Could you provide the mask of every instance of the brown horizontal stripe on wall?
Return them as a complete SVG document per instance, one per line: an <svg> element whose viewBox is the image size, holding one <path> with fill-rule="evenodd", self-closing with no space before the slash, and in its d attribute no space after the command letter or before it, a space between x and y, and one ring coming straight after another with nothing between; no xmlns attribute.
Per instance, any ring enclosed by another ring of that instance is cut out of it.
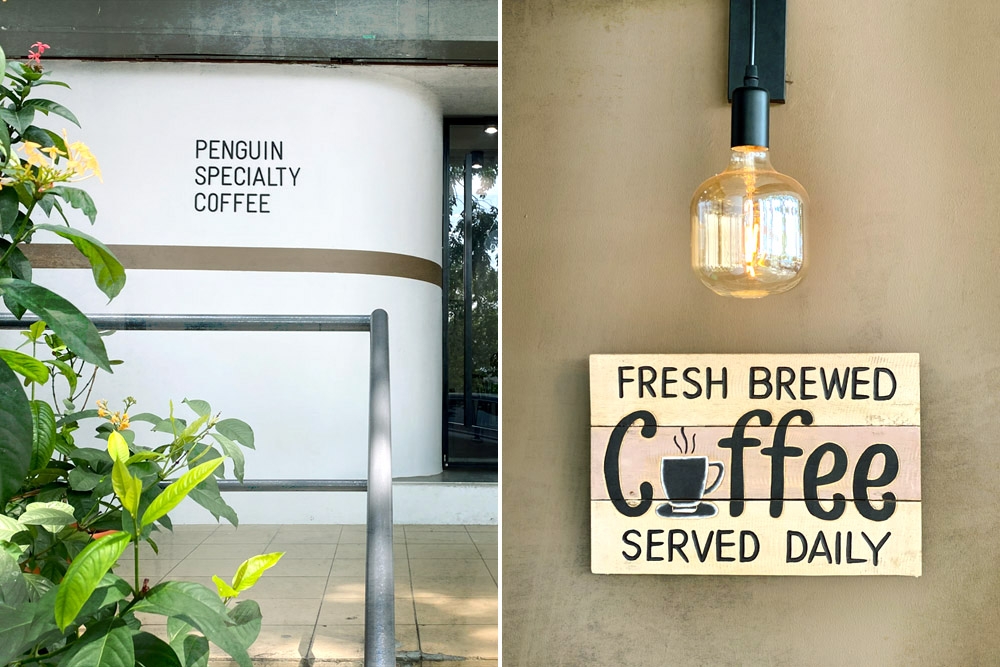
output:
<svg viewBox="0 0 1000 667"><path fill-rule="evenodd" d="M108 245L110 249L126 269L245 271L344 273L399 277L423 281L442 287L442 269L440 265L427 259L395 253L358 250L301 248L251 247L161 246L149 245ZM87 260L71 244L32 244L22 247L35 268L90 268Z"/></svg>

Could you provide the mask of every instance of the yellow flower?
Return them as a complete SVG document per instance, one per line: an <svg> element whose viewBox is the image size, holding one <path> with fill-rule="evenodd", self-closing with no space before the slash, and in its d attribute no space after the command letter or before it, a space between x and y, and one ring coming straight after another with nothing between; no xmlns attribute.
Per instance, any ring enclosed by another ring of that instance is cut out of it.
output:
<svg viewBox="0 0 1000 667"><path fill-rule="evenodd" d="M49 147L40 148L41 152L47 153L50 159L55 160L59 156L65 156L65 153L60 150L55 146L47 146Z"/></svg>
<svg viewBox="0 0 1000 667"><path fill-rule="evenodd" d="M40 146L38 143L29 141L24 141L22 145L21 150L25 157L25 159L31 166L42 167L49 165L45 157L39 150Z"/></svg>

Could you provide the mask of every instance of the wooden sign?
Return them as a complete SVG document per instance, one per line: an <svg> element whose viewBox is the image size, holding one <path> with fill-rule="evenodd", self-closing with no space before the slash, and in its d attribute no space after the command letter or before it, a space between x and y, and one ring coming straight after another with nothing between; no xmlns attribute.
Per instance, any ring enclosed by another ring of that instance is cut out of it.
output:
<svg viewBox="0 0 1000 667"><path fill-rule="evenodd" d="M921 576L919 356L915 354L837 354L833 355L592 355L590 359L591 405L591 518L592 572L606 574L893 575Z"/></svg>

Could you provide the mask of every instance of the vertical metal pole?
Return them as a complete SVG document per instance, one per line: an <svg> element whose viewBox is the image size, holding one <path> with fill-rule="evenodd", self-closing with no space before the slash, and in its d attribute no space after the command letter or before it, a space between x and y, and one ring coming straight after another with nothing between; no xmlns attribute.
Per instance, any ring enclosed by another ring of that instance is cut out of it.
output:
<svg viewBox="0 0 1000 667"><path fill-rule="evenodd" d="M464 178L464 273L464 414L464 426L469 427L473 426L475 421L472 394L472 349L473 345L472 308L473 271L472 260L472 242L471 238L473 209L472 188L472 153L468 152L466 156Z"/></svg>
<svg viewBox="0 0 1000 667"><path fill-rule="evenodd" d="M371 352L370 375L366 573L365 613L365 667L395 667L395 646L392 494L388 328L386 311L379 309L371 314Z"/></svg>

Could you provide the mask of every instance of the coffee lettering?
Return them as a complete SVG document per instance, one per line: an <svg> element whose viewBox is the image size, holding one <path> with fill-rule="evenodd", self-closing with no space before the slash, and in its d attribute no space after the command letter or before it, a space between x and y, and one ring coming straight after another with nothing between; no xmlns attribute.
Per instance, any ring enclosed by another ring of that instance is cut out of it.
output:
<svg viewBox="0 0 1000 667"><path fill-rule="evenodd" d="M653 415L646 411L636 411L622 419L613 431L606 452L604 462L604 477L609 496L614 506L623 515L633 517L640 516L646 512L652 504L653 488L649 482L642 482L639 489L640 501L638 505L632 506L625 501L621 487L619 461L619 456L623 440L629 428L635 421L642 420L643 425L640 431L643 437L648 439L654 436L657 428Z"/></svg>
<svg viewBox="0 0 1000 667"><path fill-rule="evenodd" d="M752 562L760 552L760 542L756 534L752 531L746 530L740 531L740 562ZM747 537L752 541L753 552L747 555Z"/></svg>
<svg viewBox="0 0 1000 667"><path fill-rule="evenodd" d="M797 457L803 455L803 449L796 447L786 447L785 442L788 425L793 418L799 418L804 426L808 426L814 421L810 412L803 410L793 410L782 417L775 431L773 446L761 450L761 453L771 457L771 490L770 515L775 518L781 516L784 494L784 458L789 457Z"/></svg>
<svg viewBox="0 0 1000 667"><path fill-rule="evenodd" d="M794 382L795 378L795 372L791 368L782 366L777 368L776 375L776 400L781 400L782 390L785 390L791 400L796 400L791 386Z"/></svg>
<svg viewBox="0 0 1000 667"><path fill-rule="evenodd" d="M852 400L861 400L870 398L869 394L861 394L858 389L858 385L865 385L870 384L870 381L858 378L859 373L871 370L867 367L854 367L851 374L852 380L852 389L851 396Z"/></svg>
<svg viewBox="0 0 1000 667"><path fill-rule="evenodd" d="M626 560L633 561L637 560L641 555L641 545L630 540L630 537L640 537L641 535L640 531L633 529L625 531L622 537L622 541L626 544L634 548L635 552L631 555L625 551L621 551Z"/></svg>
<svg viewBox="0 0 1000 667"><path fill-rule="evenodd" d="M653 556L653 548L657 546L662 546L665 542L654 540L654 536L662 535L665 531L660 529L649 530L647 534L647 540L646 561L662 561L665 559L661 556Z"/></svg>
<svg viewBox="0 0 1000 667"><path fill-rule="evenodd" d="M883 487L889 484L896 478L899 468L899 461L896 452L889 445L880 443L871 445L864 451L859 459L855 469L853 487L855 502L858 512L863 516L874 521L885 521L895 512L896 503L895 493L889 492L882 494L883 507L879 509L874 508L868 499L868 488ZM874 458L878 453L884 457L884 466L881 474L874 480L868 478Z"/></svg>
<svg viewBox="0 0 1000 667"><path fill-rule="evenodd" d="M749 392L749 399L765 399L769 397L772 391L772 387L770 381L771 375L770 370L765 367L750 367ZM764 386L763 393L757 393L757 388L760 384Z"/></svg>
<svg viewBox="0 0 1000 667"><path fill-rule="evenodd" d="M668 534L668 560L673 562L675 549L684 562L690 562L687 556L683 551L683 547L688 543L688 535L686 531L677 529L671 529ZM679 538L683 538L678 542Z"/></svg>
<svg viewBox="0 0 1000 667"><path fill-rule="evenodd" d="M815 394L808 393L808 386L816 384L816 379L809 379L809 373L815 371L816 367L803 367L801 370L800 379L799 398L802 400L812 400L819 397Z"/></svg>
<svg viewBox="0 0 1000 667"><path fill-rule="evenodd" d="M806 462L803 480L804 497L807 508L812 515L825 520L837 520L843 515L846 505L845 495L838 493L833 494L833 507L829 510L825 510L819 502L818 487L836 482L843 478L847 471L848 465L848 459L847 454L841 446L831 442L827 442L815 449L809 456ZM828 453L833 454L833 464L829 472L821 476L817 476L823 457Z"/></svg>
<svg viewBox="0 0 1000 667"><path fill-rule="evenodd" d="M692 375L696 375L700 372L698 368L686 368L683 373L683 379L695 389L692 391L686 391L682 393L685 398L691 399L700 397L702 393L702 388L697 379L691 377Z"/></svg>
<svg viewBox="0 0 1000 667"><path fill-rule="evenodd" d="M716 534L716 560L719 562L733 562L737 559L734 557L723 555L723 548L727 548L736 546L736 542L723 542L723 536L734 534L734 530L727 529L725 530L718 530Z"/></svg>
<svg viewBox="0 0 1000 667"><path fill-rule="evenodd" d="M656 372L654 368L649 366L642 366L638 368L639 386L639 398L643 398L643 389L646 388L651 396L655 397L656 395L652 385L656 377ZM644 373L649 372L649 379L643 379Z"/></svg>
<svg viewBox="0 0 1000 667"><path fill-rule="evenodd" d="M665 398L676 398L678 394L669 392L668 385L677 383L676 379L670 377L670 374L678 370L676 367L663 367L661 373L662 386L661 389L661 396Z"/></svg>

